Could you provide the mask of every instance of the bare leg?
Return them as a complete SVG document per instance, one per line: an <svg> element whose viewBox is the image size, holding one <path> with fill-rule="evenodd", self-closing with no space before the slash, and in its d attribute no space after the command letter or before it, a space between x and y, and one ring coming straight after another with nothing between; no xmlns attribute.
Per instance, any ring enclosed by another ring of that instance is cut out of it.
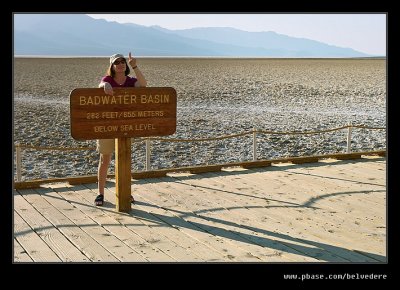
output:
<svg viewBox="0 0 400 290"><path fill-rule="evenodd" d="M100 154L100 157L98 169L98 192L100 195L104 195L104 190L107 177L108 168L111 160L111 154Z"/></svg>

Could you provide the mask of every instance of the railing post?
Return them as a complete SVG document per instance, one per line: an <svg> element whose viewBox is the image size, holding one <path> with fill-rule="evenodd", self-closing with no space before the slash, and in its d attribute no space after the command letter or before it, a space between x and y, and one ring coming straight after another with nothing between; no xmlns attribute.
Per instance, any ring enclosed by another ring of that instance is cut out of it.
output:
<svg viewBox="0 0 400 290"><path fill-rule="evenodd" d="M22 169L22 163L21 148L19 144L16 144L16 169L17 181L21 181L22 177L21 171Z"/></svg>
<svg viewBox="0 0 400 290"><path fill-rule="evenodd" d="M347 153L350 153L351 151L351 134L352 130L351 123L349 123L348 131L347 136Z"/></svg>
<svg viewBox="0 0 400 290"><path fill-rule="evenodd" d="M257 159L257 142L256 135L257 131L256 128L253 128L253 161L256 161Z"/></svg>
<svg viewBox="0 0 400 290"><path fill-rule="evenodd" d="M150 170L150 153L151 155L150 139L146 139L146 159L145 170L148 171Z"/></svg>

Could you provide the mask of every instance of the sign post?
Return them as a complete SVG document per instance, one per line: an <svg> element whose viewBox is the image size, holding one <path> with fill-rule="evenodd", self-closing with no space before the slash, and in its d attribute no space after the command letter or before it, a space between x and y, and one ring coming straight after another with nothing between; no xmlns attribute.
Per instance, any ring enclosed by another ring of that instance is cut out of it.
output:
<svg viewBox="0 0 400 290"><path fill-rule="evenodd" d="M116 210L120 212L129 212L131 208L131 203L130 199L131 191L131 138L117 138L115 146L116 148L115 157L116 163L115 167L116 183Z"/></svg>
<svg viewBox="0 0 400 290"><path fill-rule="evenodd" d="M142 88L113 88L114 96L105 94L103 89L85 88L74 89L70 94L70 116L71 134L74 139L79 140L104 139L115 139L115 152L116 164L115 168L116 178L116 210L120 212L129 212L131 208L130 196L131 192L131 137L163 136L175 134L176 128L176 116L177 98L175 89L168 87L146 87Z"/></svg>

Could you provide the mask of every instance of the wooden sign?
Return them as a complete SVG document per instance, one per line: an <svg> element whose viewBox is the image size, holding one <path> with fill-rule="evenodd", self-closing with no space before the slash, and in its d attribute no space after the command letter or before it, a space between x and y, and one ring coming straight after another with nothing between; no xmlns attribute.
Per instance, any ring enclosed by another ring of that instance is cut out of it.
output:
<svg viewBox="0 0 400 290"><path fill-rule="evenodd" d="M82 88L74 89L70 94L70 116L71 134L73 138L78 140L105 139L136 137L159 136L171 135L175 133L176 127L177 98L175 89L171 87L142 87L138 88L130 87L124 88L113 88L114 96L106 95L103 88Z"/></svg>

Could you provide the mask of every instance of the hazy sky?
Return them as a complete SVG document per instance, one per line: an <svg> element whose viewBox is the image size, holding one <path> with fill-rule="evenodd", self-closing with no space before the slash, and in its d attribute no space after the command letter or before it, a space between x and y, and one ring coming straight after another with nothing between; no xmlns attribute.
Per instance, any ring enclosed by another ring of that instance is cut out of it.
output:
<svg viewBox="0 0 400 290"><path fill-rule="evenodd" d="M386 55L386 14L87 14L94 18L102 18L111 21L116 21L122 23L134 23L147 26L157 25L169 29L181 29L197 27L231 27L247 31L272 31L290 36L312 39L336 46L351 48L368 54L377 55Z"/></svg>

